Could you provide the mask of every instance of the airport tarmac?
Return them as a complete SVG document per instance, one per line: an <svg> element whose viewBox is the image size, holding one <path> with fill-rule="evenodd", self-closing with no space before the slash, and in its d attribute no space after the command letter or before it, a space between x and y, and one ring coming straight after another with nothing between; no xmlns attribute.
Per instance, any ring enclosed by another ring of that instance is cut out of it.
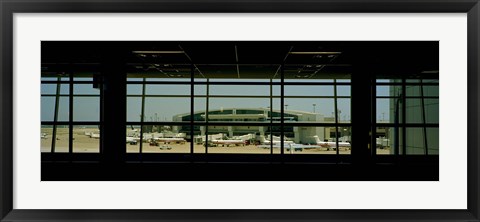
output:
<svg viewBox="0 0 480 222"><path fill-rule="evenodd" d="M74 128L73 132L74 136L73 145L73 152L82 153L94 153L99 152L100 139L92 138L84 133L98 131L95 129ZM220 153L267 154L271 153L270 148L261 148L254 145L239 146L232 145L228 146L208 147L208 153ZM189 142L182 144L168 144L160 143L159 146L152 146L148 143L144 142L142 146L142 152L147 153L190 153L190 144ZM68 136L69 138L68 128L57 128L55 152L68 152ZM41 152L51 152L52 134L52 128L42 128L40 133L46 133L47 137L41 139ZM336 150L326 150L326 148L314 148L312 149L303 149L303 151L285 151L284 154L336 154ZM126 149L128 153L138 153L140 149L139 143L133 145L126 143ZM205 146L194 144L194 153L205 153ZM377 149L377 155L387 155L391 153L389 149ZM351 150L345 150L344 148L340 148L339 154L347 155L351 153ZM280 153L280 148L273 148L275 153Z"/></svg>

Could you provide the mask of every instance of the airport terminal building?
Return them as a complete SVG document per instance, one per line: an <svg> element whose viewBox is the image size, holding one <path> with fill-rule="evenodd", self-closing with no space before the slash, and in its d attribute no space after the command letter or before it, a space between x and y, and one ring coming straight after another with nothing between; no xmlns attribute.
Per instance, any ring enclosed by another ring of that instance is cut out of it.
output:
<svg viewBox="0 0 480 222"><path fill-rule="evenodd" d="M219 110L212 110L208 112L208 117L209 121L212 126L208 126L208 132L206 126L199 126L194 128L194 135L204 136L206 133L211 134L223 133L230 137L239 136L247 134L254 134L268 138L270 134L280 136L282 132L281 127L267 126L272 122L279 122L281 117L281 112L278 110L272 110L265 108L252 109L242 108L226 108ZM330 139L330 129L323 127L301 127L295 126L293 127L287 127L283 130L285 137L292 139L296 143L304 144L305 143L315 143L315 138L312 136L318 136L320 140ZM298 122L310 121L319 122L325 122L324 116L318 113L313 113L302 111L293 111L289 110L284 112L284 121L293 123ZM265 126L215 126L215 122L250 122L260 124L265 124ZM177 115L173 117L173 122L189 121L193 117L188 113ZM194 121L206 121L207 115L205 111L195 112L193 116ZM190 126L184 126L173 129L177 132L190 133Z"/></svg>

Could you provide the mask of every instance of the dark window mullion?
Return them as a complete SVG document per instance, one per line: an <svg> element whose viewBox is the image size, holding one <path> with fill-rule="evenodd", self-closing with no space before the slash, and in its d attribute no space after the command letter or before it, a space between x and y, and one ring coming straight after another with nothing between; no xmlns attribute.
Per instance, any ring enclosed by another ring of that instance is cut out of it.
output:
<svg viewBox="0 0 480 222"><path fill-rule="evenodd" d="M195 86L194 81L195 67L193 63L191 65L191 80L190 85L191 93L190 91L191 96L190 117L190 137L191 141L190 146L190 154L194 154L194 111L194 103L195 97L194 88Z"/></svg>
<svg viewBox="0 0 480 222"><path fill-rule="evenodd" d="M338 118L338 108L337 89L336 78L334 81L334 101L335 119L335 127L336 133L335 131L336 143L336 152L337 160L338 162L339 150L339 138L338 136L339 132L338 123L339 125Z"/></svg>
<svg viewBox="0 0 480 222"><path fill-rule="evenodd" d="M144 118L145 112L145 89L146 87L145 82L145 78L143 78L141 103L141 107L140 132L140 138L139 153L143 153L143 140L144 126L144 122L145 116Z"/></svg>
<svg viewBox="0 0 480 222"><path fill-rule="evenodd" d="M54 153L56 148L56 138L57 126L58 118L59 102L60 96L59 96L61 88L61 84L59 83L57 83L56 92L55 102L54 113L53 128L52 135L52 139L51 152ZM61 77L57 77L58 81L60 81Z"/></svg>
<svg viewBox="0 0 480 222"><path fill-rule="evenodd" d="M209 82L209 78L207 78L206 85L206 103L205 120L205 154L208 154L208 147L209 149L208 142L208 135L209 117L209 86L210 86Z"/></svg>
<svg viewBox="0 0 480 222"><path fill-rule="evenodd" d="M421 98L422 114L422 123L424 124L423 128L424 144L425 151L425 155L428 155L428 149L427 136L427 132L425 124L426 124L426 115L425 111L424 96L424 89L422 84L420 87L420 91L422 99ZM421 78L420 83L422 83L423 82Z"/></svg>
<svg viewBox="0 0 480 222"><path fill-rule="evenodd" d="M376 143L377 127L377 113L376 94L376 80L374 77L370 79L371 83L371 94L370 98L371 102L371 126L370 135L371 135L370 139L370 143L371 155L375 156L377 153L376 147L377 147Z"/></svg>
<svg viewBox="0 0 480 222"><path fill-rule="evenodd" d="M406 121L406 79L404 78L402 78L402 105L402 124L405 125ZM402 127L402 155L406 155L406 127Z"/></svg>
<svg viewBox="0 0 480 222"><path fill-rule="evenodd" d="M70 73L69 84L69 153L72 154L73 152L73 113L73 99L74 99L73 95L74 89L73 75L74 74Z"/></svg>
<svg viewBox="0 0 480 222"><path fill-rule="evenodd" d="M269 109L270 121L269 131L270 139L270 154L273 155L273 120L273 87L272 82L273 84L273 79L270 79L270 111Z"/></svg>
<svg viewBox="0 0 480 222"><path fill-rule="evenodd" d="M284 64L282 64L280 65L281 83L281 105L280 109L281 111L281 115L280 122L281 128L280 143L280 147L282 158L284 154L284 134L285 136L284 127L284 119L285 115L284 111L284 98L285 94L284 90L285 86L284 71ZM270 142L273 143L273 140Z"/></svg>

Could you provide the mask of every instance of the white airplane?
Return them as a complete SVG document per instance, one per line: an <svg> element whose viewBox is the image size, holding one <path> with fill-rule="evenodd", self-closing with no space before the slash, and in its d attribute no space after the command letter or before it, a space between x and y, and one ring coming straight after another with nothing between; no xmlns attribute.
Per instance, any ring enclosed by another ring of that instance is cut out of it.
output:
<svg viewBox="0 0 480 222"><path fill-rule="evenodd" d="M270 136L264 137L262 136L259 140L262 145L270 145L272 142L272 141L271 141L265 138L270 138ZM276 136L272 136L272 138L274 146L275 145L280 145L282 143L280 139L280 137ZM289 140L284 140L283 143L286 144L294 143L293 141ZM285 139L287 139L286 136Z"/></svg>
<svg viewBox="0 0 480 222"><path fill-rule="evenodd" d="M41 139L47 139L47 134L45 133L41 133Z"/></svg>
<svg viewBox="0 0 480 222"><path fill-rule="evenodd" d="M93 131L90 135L90 139L91 138L99 139L100 137L100 133L93 133Z"/></svg>
<svg viewBox="0 0 480 222"><path fill-rule="evenodd" d="M135 137L127 136L126 139L126 143L128 143L132 145L136 145L140 139L139 137Z"/></svg>
<svg viewBox="0 0 480 222"><path fill-rule="evenodd" d="M212 140L211 143L215 145L220 145L224 146L226 145L228 147L230 145L240 146L239 145L245 146L245 143L247 143L243 140L224 140L220 139L222 140Z"/></svg>
<svg viewBox="0 0 480 222"><path fill-rule="evenodd" d="M327 150L330 150L330 148L336 149L337 147L337 142L323 142L317 137L319 136L314 136L317 145L318 145L324 148L327 148ZM344 148L349 149L351 148L351 144L348 142L338 142L338 144L339 148L343 147Z"/></svg>
<svg viewBox="0 0 480 222"><path fill-rule="evenodd" d="M291 142L293 143L284 143L284 148L288 151L303 151L303 149L308 149L319 148L322 146L316 145L308 145L298 144ZM261 145L257 145L257 147L267 149L272 147L275 148L281 148L281 144L277 143L272 144L274 145L267 145L265 144Z"/></svg>
<svg viewBox="0 0 480 222"><path fill-rule="evenodd" d="M156 137L158 138L152 138L157 142L163 142L164 144L177 143L182 143L182 144L186 142L187 141L183 138L160 138Z"/></svg>

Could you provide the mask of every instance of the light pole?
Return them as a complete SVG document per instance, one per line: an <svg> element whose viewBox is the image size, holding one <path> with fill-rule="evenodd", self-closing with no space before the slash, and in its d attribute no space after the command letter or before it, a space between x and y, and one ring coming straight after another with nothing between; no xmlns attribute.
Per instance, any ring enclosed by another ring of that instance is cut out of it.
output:
<svg viewBox="0 0 480 222"><path fill-rule="evenodd" d="M316 109L315 111L316 104L312 104L313 108L313 113L315 113Z"/></svg>
<svg viewBox="0 0 480 222"><path fill-rule="evenodd" d="M340 122L340 118L341 110L339 109L337 109L338 121L339 122Z"/></svg>
<svg viewBox="0 0 480 222"><path fill-rule="evenodd" d="M287 110L287 107L290 105L286 104L283 106L285 106L285 110Z"/></svg>

